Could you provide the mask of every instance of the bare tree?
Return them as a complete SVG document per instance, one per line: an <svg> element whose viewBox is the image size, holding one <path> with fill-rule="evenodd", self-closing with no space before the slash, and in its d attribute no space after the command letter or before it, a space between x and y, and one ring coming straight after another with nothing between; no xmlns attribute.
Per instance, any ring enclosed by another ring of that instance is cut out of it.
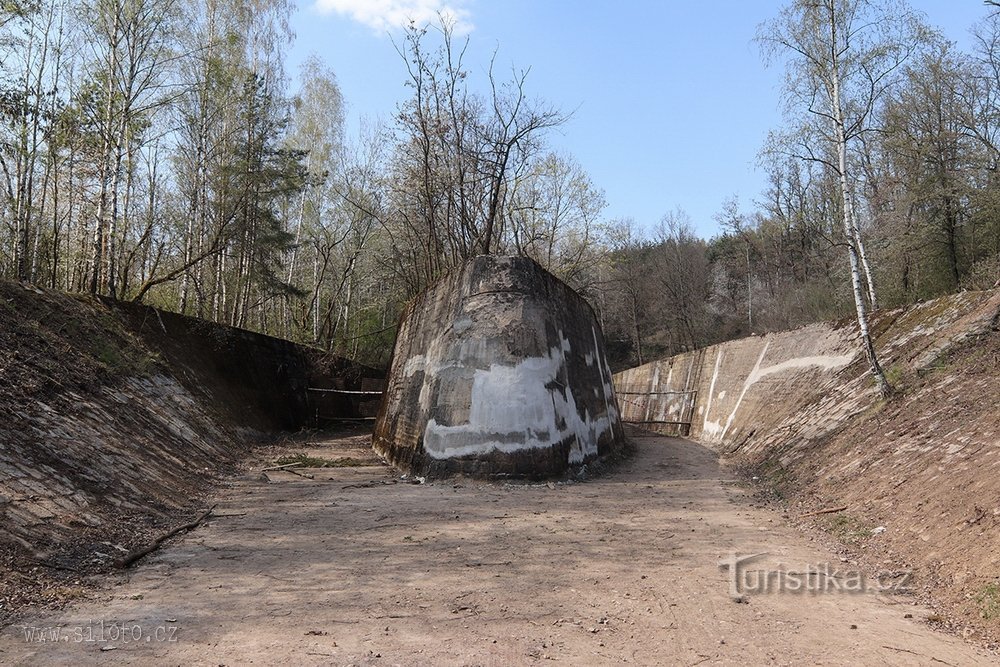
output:
<svg viewBox="0 0 1000 667"><path fill-rule="evenodd" d="M880 365L869 328L868 307L877 308L873 277L862 238L855 197L858 187L859 174L852 151L859 137L870 130L874 112L886 94L897 82L902 66L923 42L927 34L919 17L902 2L894 0L794 0L773 20L761 26L758 35L765 57L786 57L786 90L790 112L799 122L799 130L789 143L791 152L804 159L822 163L837 176L840 189L843 228L851 267L851 279L862 345L880 394L887 396L892 390Z"/></svg>
<svg viewBox="0 0 1000 667"><path fill-rule="evenodd" d="M13 275L24 281L37 281L40 264L40 246L46 201L45 194L54 172L46 141L53 131L56 113L61 102L57 95L61 75L61 52L65 45L63 22L63 7L58 0L34 3L22 2L5 3L0 13L0 26L4 31L0 43L9 48L9 58L0 57L0 72L9 71L13 80L0 86L0 116L8 126L0 135L0 171L6 208L0 216L11 228L12 245L10 254Z"/></svg>
<svg viewBox="0 0 1000 667"><path fill-rule="evenodd" d="M603 229L599 217L606 205L603 192L596 188L583 168L571 157L550 153L541 159L534 161L529 172L523 177L517 180L515 190L509 198L507 216L510 222L508 232L513 249L520 255L530 256L576 289L586 292L596 280L596 264L602 257Z"/></svg>
<svg viewBox="0 0 1000 667"><path fill-rule="evenodd" d="M658 245L653 249L654 269L651 279L656 283L660 297L660 319L670 335L672 352L688 351L704 346L707 338L706 305L710 296L710 271L706 242L696 236L690 217L680 208L663 216L656 231Z"/></svg>
<svg viewBox="0 0 1000 667"><path fill-rule="evenodd" d="M169 60L172 36L170 22L174 19L175 3L146 0L100 0L88 15L85 32L93 52L91 76L96 90L94 121L102 142L99 160L99 192L96 207L90 282L90 292L105 291L114 298L118 295L117 273L118 245L123 236L120 226L122 212L123 163L133 156L142 130L149 121L149 115L162 104L162 76Z"/></svg>
<svg viewBox="0 0 1000 667"><path fill-rule="evenodd" d="M632 219L624 218L611 222L610 240L612 251L610 255L610 285L616 294L616 306L610 314L617 319L617 326L611 329L623 330L631 341L634 352L634 365L642 366L648 358L644 355L646 332L646 322L650 303L649 294L649 257L651 246Z"/></svg>
<svg viewBox="0 0 1000 667"><path fill-rule="evenodd" d="M428 48L429 27L411 26L398 50L407 67L411 97L400 108L397 117L398 141L393 171L395 211L389 230L401 243L407 266L405 280L419 289L449 267L475 254L497 252L505 242L510 200L516 181L527 173L540 148L543 132L563 122L567 117L553 107L529 97L526 91L527 70L515 70L509 80L500 80L495 69L495 55L488 71L488 92L483 95L470 91L464 61L468 42L455 42L453 24L443 17L436 29L441 41L436 48Z"/></svg>

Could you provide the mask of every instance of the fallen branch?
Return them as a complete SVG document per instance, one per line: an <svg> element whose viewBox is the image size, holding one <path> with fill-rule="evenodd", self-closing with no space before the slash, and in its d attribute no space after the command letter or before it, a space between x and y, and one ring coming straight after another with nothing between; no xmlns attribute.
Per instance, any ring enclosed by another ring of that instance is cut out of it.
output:
<svg viewBox="0 0 1000 667"><path fill-rule="evenodd" d="M840 506L842 507L827 508L806 513L799 516L799 518L804 518L821 515L825 514L834 513L845 511L848 509L848 506Z"/></svg>
<svg viewBox="0 0 1000 667"><path fill-rule="evenodd" d="M282 470L294 467L302 466L304 464L301 462L295 462L291 463L264 468L259 472L265 472L275 470Z"/></svg>
<svg viewBox="0 0 1000 667"><path fill-rule="evenodd" d="M366 527L359 530L369 531L372 530L381 530L390 528L403 527L412 527L412 524L406 524L399 523L395 524L384 524L373 526Z"/></svg>
<svg viewBox="0 0 1000 667"><path fill-rule="evenodd" d="M353 484L342 486L341 489L360 488L371 488L382 485L387 485L396 484L397 480L393 479L391 480L373 480L369 482L358 484Z"/></svg>
<svg viewBox="0 0 1000 667"><path fill-rule="evenodd" d="M943 660L936 658L932 656L926 656L911 650L906 649L892 646L888 645L883 645L882 648L904 653L915 655L921 657L929 657L931 661L941 663L946 665L950 665L952 664Z"/></svg>
<svg viewBox="0 0 1000 667"><path fill-rule="evenodd" d="M36 565L46 568L61 571L74 572L72 573L81 574L81 570L75 567L53 564L38 560L31 560L30 562Z"/></svg>
<svg viewBox="0 0 1000 667"><path fill-rule="evenodd" d="M504 561L502 562L477 562L465 563L465 567L470 567L497 566L510 566L512 563L512 561Z"/></svg>
<svg viewBox="0 0 1000 667"><path fill-rule="evenodd" d="M130 552L118 563L118 567L123 569L129 567L147 555L158 549L164 542L172 537L195 528L211 515L215 505L193 521L177 527L161 535L148 545Z"/></svg>

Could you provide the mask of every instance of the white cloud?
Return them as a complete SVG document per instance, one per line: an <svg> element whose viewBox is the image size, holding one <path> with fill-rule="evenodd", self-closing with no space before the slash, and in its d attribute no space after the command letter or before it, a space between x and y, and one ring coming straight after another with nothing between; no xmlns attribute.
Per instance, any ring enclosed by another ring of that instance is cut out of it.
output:
<svg viewBox="0 0 1000 667"><path fill-rule="evenodd" d="M323 13L335 12L371 27L378 33L396 30L407 25L412 21L419 25L437 22L439 15L455 25L455 34L468 34L473 28L470 11L464 7L468 0L316 0L316 8Z"/></svg>

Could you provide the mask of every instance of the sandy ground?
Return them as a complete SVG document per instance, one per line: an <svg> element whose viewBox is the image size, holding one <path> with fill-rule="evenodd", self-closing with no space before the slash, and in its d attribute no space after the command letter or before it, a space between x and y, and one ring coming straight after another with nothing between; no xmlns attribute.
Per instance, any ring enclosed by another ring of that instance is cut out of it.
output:
<svg viewBox="0 0 1000 667"><path fill-rule="evenodd" d="M0 663L32 665L233 665L256 664L339 665L454 665L583 664L710 665L979 665L996 664L996 659L955 637L936 632L925 621L930 612L903 595L849 592L860 580L840 558L792 527L775 510L756 508L708 449L689 441L641 435L636 456L598 480L569 484L503 485L467 481L412 484L379 465L310 470L313 480L288 473L247 473L217 493L215 517L162 549L94 600L82 601L60 612L7 627L0 632ZM362 435L310 444L311 453L328 458L368 456ZM798 592L758 590L764 580L794 588L794 577L760 572L824 567L834 570L830 578L810 577ZM734 598L732 575L718 564L734 555L768 553L744 567Z"/></svg>

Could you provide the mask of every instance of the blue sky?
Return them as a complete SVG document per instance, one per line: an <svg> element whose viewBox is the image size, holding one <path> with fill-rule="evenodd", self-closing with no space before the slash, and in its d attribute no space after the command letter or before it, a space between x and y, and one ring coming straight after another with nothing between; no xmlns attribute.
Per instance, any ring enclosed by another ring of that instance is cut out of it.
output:
<svg viewBox="0 0 1000 667"><path fill-rule="evenodd" d="M765 68L753 40L758 24L776 15L783 3L724 0L712 3L666 0L305 0L292 21L297 37L287 59L292 72L310 54L317 54L336 74L348 107L348 131L355 135L362 119L391 121L398 103L407 97L405 68L389 37L402 16L424 19L438 10L452 11L466 27L471 41L466 63L474 81L483 80L492 50L499 48L497 64L531 69L527 84L528 92L574 114L568 123L548 136L553 148L573 155L607 196L606 217L631 217L648 230L667 212L680 207L690 215L698 231L706 238L718 232L714 218L725 200L736 195L747 209L766 186L755 158L769 131L781 124L780 89L782 71ZM988 13L981 0L911 0L910 4L959 46L969 45L968 29Z"/></svg>

